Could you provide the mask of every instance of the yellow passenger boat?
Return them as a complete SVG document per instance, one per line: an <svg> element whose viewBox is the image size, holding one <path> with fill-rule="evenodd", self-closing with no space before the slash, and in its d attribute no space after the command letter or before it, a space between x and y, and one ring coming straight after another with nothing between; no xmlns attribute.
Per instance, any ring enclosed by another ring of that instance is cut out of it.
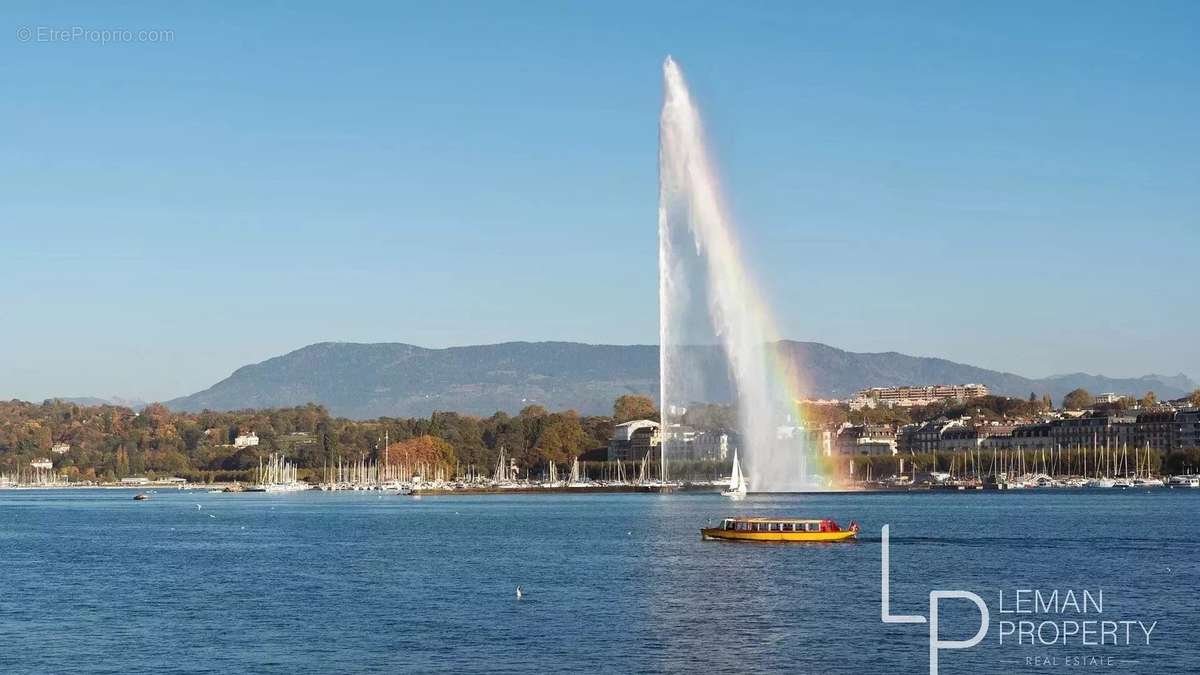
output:
<svg viewBox="0 0 1200 675"><path fill-rule="evenodd" d="M847 541L856 538L860 527L853 521L848 528L842 529L835 521L828 519L789 519L746 517L724 518L717 527L701 528L702 538L741 541L778 542L832 542Z"/></svg>

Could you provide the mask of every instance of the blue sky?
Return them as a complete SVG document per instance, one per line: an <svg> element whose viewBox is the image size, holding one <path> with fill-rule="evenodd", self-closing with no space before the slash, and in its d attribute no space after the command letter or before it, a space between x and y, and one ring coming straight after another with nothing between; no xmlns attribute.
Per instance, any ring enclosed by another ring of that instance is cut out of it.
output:
<svg viewBox="0 0 1200 675"><path fill-rule="evenodd" d="M1154 372L1200 374L1200 316L1194 304L1200 248L1200 4L1130 3L746 3L120 3L103 9L86 3L10 3L0 10L0 236L4 326L0 340L0 398L95 394L164 399L203 388L242 366L321 340L409 342L429 346L552 339L649 344L656 340L656 149L661 60L670 52L681 63L700 104L748 255L788 337L851 349L933 355L1033 376L1081 370L1119 376ZM174 31L169 43L20 40L20 30L75 28Z"/></svg>

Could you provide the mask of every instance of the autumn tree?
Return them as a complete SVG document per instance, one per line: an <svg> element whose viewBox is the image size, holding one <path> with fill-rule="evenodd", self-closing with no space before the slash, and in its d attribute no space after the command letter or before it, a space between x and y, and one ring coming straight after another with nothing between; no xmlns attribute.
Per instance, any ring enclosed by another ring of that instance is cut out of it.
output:
<svg viewBox="0 0 1200 675"><path fill-rule="evenodd" d="M1141 407L1145 408L1154 407L1157 403L1157 395L1152 391L1148 391L1140 400Z"/></svg>
<svg viewBox="0 0 1200 675"><path fill-rule="evenodd" d="M554 461L558 463L566 463L588 449L590 445L590 438L583 428L577 415L570 413L553 416L557 418L548 425L539 436L533 450L538 464Z"/></svg>
<svg viewBox="0 0 1200 675"><path fill-rule="evenodd" d="M629 394L620 396L614 403L613 414L616 423L622 423L632 420L645 419L659 421L659 412L656 407L654 401L646 396Z"/></svg>
<svg viewBox="0 0 1200 675"><path fill-rule="evenodd" d="M1191 393L1189 398L1191 405L1195 406L1200 407L1200 388Z"/></svg>
<svg viewBox="0 0 1200 675"><path fill-rule="evenodd" d="M729 431L737 428L737 410L733 405L699 404L688 407L683 417L683 423L688 426L701 431ZM823 411L809 409L817 406L811 406L805 411L815 415ZM805 417L805 419L817 419L814 417Z"/></svg>
<svg viewBox="0 0 1200 675"><path fill-rule="evenodd" d="M519 416L525 418L545 417L549 414L546 408L540 405L532 404L525 407L520 411Z"/></svg>
<svg viewBox="0 0 1200 675"><path fill-rule="evenodd" d="M448 442L431 435L422 435L403 441L389 444L387 456L390 463L394 465L406 464L411 468L415 469L423 465L432 468L439 466L445 467L449 471L453 471L457 461L454 449Z"/></svg>
<svg viewBox="0 0 1200 675"><path fill-rule="evenodd" d="M1085 389L1081 388L1077 388L1064 396L1063 403L1063 408L1070 410L1080 410L1085 409L1092 405L1094 400L1091 394Z"/></svg>

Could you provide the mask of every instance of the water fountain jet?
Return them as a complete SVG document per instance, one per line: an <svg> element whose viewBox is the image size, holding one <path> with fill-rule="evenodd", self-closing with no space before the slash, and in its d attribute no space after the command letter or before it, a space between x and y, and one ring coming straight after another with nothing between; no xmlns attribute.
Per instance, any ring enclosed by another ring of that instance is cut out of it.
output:
<svg viewBox="0 0 1200 675"><path fill-rule="evenodd" d="M707 149L700 117L678 65L668 56L663 65L664 99L660 120L659 181L660 404L663 426L662 472L665 479L669 462L681 455L685 443L678 433L687 405L711 400L714 385L711 365L711 353L718 352L725 367L738 413L738 437L750 490L758 492L808 490L817 487L809 450L802 438L784 438L781 430L797 423L795 375L786 358L780 358L772 315L748 272L735 233L735 226L723 202L715 168Z"/></svg>

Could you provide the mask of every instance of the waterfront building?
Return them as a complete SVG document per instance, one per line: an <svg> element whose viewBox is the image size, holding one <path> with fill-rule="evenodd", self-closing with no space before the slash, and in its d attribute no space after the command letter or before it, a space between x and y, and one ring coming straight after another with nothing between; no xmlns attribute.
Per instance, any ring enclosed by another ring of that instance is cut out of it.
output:
<svg viewBox="0 0 1200 675"><path fill-rule="evenodd" d="M811 427L786 425L777 428L777 439L789 441L801 452L812 449L823 456L831 456L833 452L834 438L835 432L818 426Z"/></svg>
<svg viewBox="0 0 1200 675"><path fill-rule="evenodd" d="M919 425L906 436L908 442L907 447L909 452L915 454L936 452L942 448L943 442L943 435L947 430L964 426L962 422L957 420L952 421L944 418L939 419Z"/></svg>
<svg viewBox="0 0 1200 675"><path fill-rule="evenodd" d="M1134 424L1137 416L1122 414L1111 414L1103 413L1052 421L1050 433L1057 447L1120 447L1136 443Z"/></svg>
<svg viewBox="0 0 1200 675"><path fill-rule="evenodd" d="M939 448L943 451L954 452L973 452L980 447L985 436L981 434L982 427L975 427L964 424L953 424L942 431Z"/></svg>
<svg viewBox="0 0 1200 675"><path fill-rule="evenodd" d="M828 429L815 428L811 429L805 428L798 430L797 435L804 441L804 447L816 449L821 456L831 456L833 449L833 432Z"/></svg>
<svg viewBox="0 0 1200 675"><path fill-rule="evenodd" d="M44 470L49 470L53 468L52 460L48 458L36 458L30 461L30 465L33 469Z"/></svg>
<svg viewBox="0 0 1200 675"><path fill-rule="evenodd" d="M894 440L889 440L864 438L859 440L857 444L854 448L854 453L858 455L875 456L889 456L897 454L896 444Z"/></svg>
<svg viewBox="0 0 1200 675"><path fill-rule="evenodd" d="M657 456L657 451L662 441L660 423L649 420L633 420L615 426L609 442L607 460L612 461L640 461L645 458L648 452L652 453L652 457Z"/></svg>
<svg viewBox="0 0 1200 675"><path fill-rule="evenodd" d="M239 434L234 441L234 447L239 448L253 447L259 445L259 439L255 432L252 431L245 434Z"/></svg>
<svg viewBox="0 0 1200 675"><path fill-rule="evenodd" d="M1200 449L1200 408L1191 408L1177 412L1175 420L1175 427L1174 450Z"/></svg>
<svg viewBox="0 0 1200 675"><path fill-rule="evenodd" d="M1033 450L1050 449L1055 447L1055 441L1051 434L1051 424L1047 422L1038 423L1022 424L1014 426L1009 433L998 433L985 437L980 446L990 450Z"/></svg>
<svg viewBox="0 0 1200 675"><path fill-rule="evenodd" d="M901 428L896 435L897 451L904 454L942 452L968 452L975 449L996 450L1024 450L1033 451L1058 448L1148 448L1160 452L1200 448L1200 407L1175 411L1163 406L1150 410L1115 412L1066 412L1054 419L1031 423L999 422L972 424L969 418L949 420L943 418L922 424L909 424ZM855 432L846 425L843 432L839 432L839 452L853 452Z"/></svg>
<svg viewBox="0 0 1200 675"><path fill-rule="evenodd" d="M891 425L881 424L872 424L854 425L846 423L839 428L834 445L836 452L841 455L884 454L890 455L897 453L897 437L895 429Z"/></svg>
<svg viewBox="0 0 1200 675"><path fill-rule="evenodd" d="M1142 448L1148 447L1152 449L1164 452L1175 449L1177 442L1176 411L1169 409L1161 408L1139 412L1136 416L1133 437L1128 444Z"/></svg>
<svg viewBox="0 0 1200 675"><path fill-rule="evenodd" d="M707 460L727 460L730 456L730 434L719 432L699 432L693 436L690 446L690 459Z"/></svg>

